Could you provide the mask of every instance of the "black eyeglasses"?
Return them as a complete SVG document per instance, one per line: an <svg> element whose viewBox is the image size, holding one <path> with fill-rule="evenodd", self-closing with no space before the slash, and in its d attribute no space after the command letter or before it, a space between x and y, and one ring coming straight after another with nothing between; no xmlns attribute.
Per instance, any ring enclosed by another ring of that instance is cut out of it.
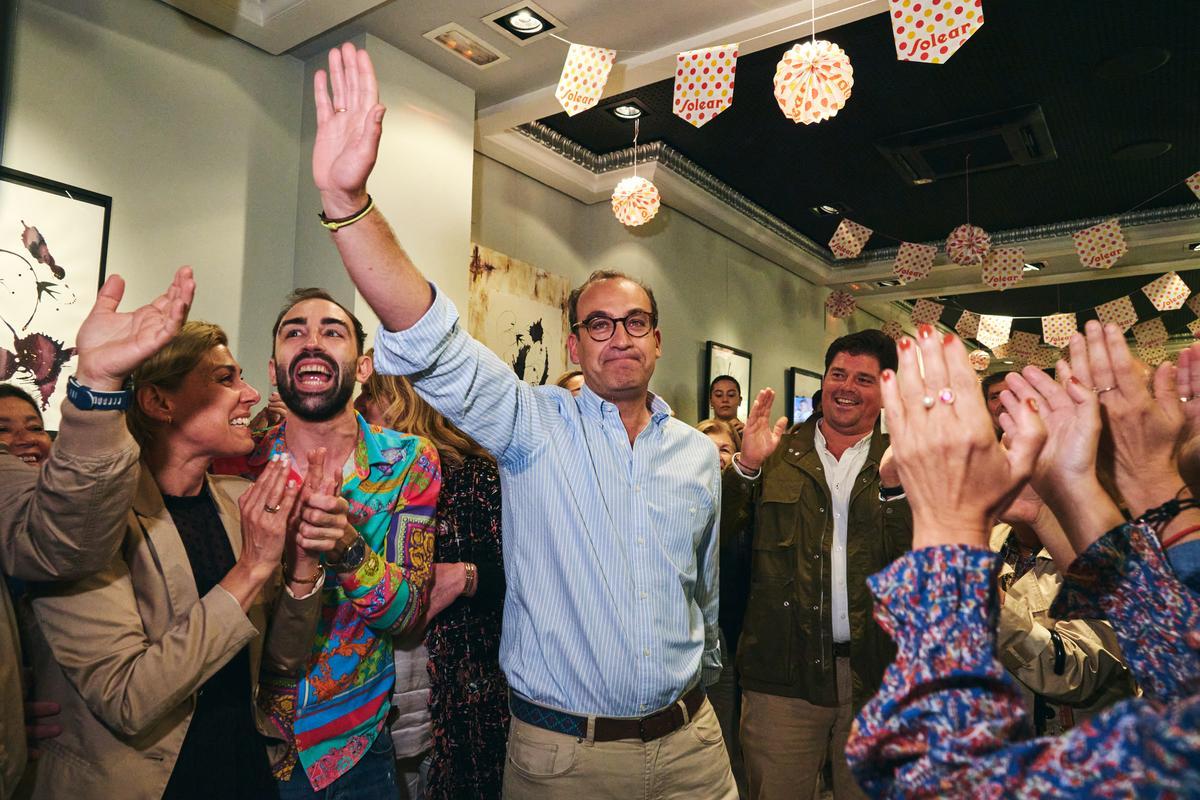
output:
<svg viewBox="0 0 1200 800"><path fill-rule="evenodd" d="M601 315L591 317L586 320L575 324L575 328L584 328L593 341L602 342L611 339L615 333L617 323L621 323L629 336L636 338L642 338L649 334L655 327L655 321L650 313L642 310L636 310L621 318L613 318Z"/></svg>

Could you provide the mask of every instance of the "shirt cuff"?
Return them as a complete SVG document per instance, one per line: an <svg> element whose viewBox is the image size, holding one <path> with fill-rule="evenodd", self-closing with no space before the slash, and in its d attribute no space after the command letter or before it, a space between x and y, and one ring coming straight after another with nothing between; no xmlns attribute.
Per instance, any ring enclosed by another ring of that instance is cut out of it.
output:
<svg viewBox="0 0 1200 800"><path fill-rule="evenodd" d="M376 331L374 365L381 374L400 375L411 375L432 366L441 345L459 321L459 313L452 302L430 281L434 298L431 306L413 326L403 331L389 331L381 323Z"/></svg>
<svg viewBox="0 0 1200 800"><path fill-rule="evenodd" d="M735 454L731 462L731 465L738 476L747 481L754 481L759 479L762 474L762 468L761 466L751 474L750 472L740 464L740 452Z"/></svg>
<svg viewBox="0 0 1200 800"><path fill-rule="evenodd" d="M284 588L290 598L300 601L308 599L320 592L324 586L326 570L322 568L317 579L311 590L304 594L299 596L293 593L288 581L284 579Z"/></svg>
<svg viewBox="0 0 1200 800"><path fill-rule="evenodd" d="M921 548L907 553L882 571L868 578L869 585L878 600L877 615L882 625L894 637L902 629L929 628L951 617L981 614L986 617L992 608L995 585L994 577L1001 557L990 550L959 545Z"/></svg>

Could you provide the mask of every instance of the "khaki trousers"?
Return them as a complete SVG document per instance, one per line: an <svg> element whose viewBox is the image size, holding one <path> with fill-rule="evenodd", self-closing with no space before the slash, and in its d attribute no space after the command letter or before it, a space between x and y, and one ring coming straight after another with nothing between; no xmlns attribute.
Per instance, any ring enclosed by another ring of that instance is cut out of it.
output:
<svg viewBox="0 0 1200 800"><path fill-rule="evenodd" d="M503 790L505 800L711 800L738 800L720 725L707 698L694 717L685 727L655 741L627 740L596 742L550 731L511 718Z"/></svg>
<svg viewBox="0 0 1200 800"><path fill-rule="evenodd" d="M856 800L866 797L854 780L845 759L845 748L853 718L849 658L836 658L836 677L839 705L835 707L818 706L798 698L778 696L743 690L740 736L751 800L808 800L816 796L818 779L826 758L832 758L834 800Z"/></svg>

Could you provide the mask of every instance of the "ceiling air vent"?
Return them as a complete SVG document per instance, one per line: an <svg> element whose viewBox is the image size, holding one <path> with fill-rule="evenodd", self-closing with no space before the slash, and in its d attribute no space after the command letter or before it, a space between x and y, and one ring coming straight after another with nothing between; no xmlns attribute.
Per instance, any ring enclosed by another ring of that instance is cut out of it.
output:
<svg viewBox="0 0 1200 800"><path fill-rule="evenodd" d="M1023 166L1056 159L1056 154L1040 105L1027 105L894 135L876 143L876 147L910 185L921 185L964 174L969 154L971 172L977 172L1014 166Z"/></svg>

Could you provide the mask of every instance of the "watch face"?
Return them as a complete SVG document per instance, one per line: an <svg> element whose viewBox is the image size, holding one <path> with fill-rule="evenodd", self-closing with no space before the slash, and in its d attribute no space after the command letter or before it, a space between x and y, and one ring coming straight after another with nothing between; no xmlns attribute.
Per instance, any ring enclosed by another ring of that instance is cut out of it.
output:
<svg viewBox="0 0 1200 800"><path fill-rule="evenodd" d="M343 553L340 559L332 560L328 563L336 570L341 571L346 571L356 569L360 566L365 558L366 549L364 540L359 536L354 541Z"/></svg>

